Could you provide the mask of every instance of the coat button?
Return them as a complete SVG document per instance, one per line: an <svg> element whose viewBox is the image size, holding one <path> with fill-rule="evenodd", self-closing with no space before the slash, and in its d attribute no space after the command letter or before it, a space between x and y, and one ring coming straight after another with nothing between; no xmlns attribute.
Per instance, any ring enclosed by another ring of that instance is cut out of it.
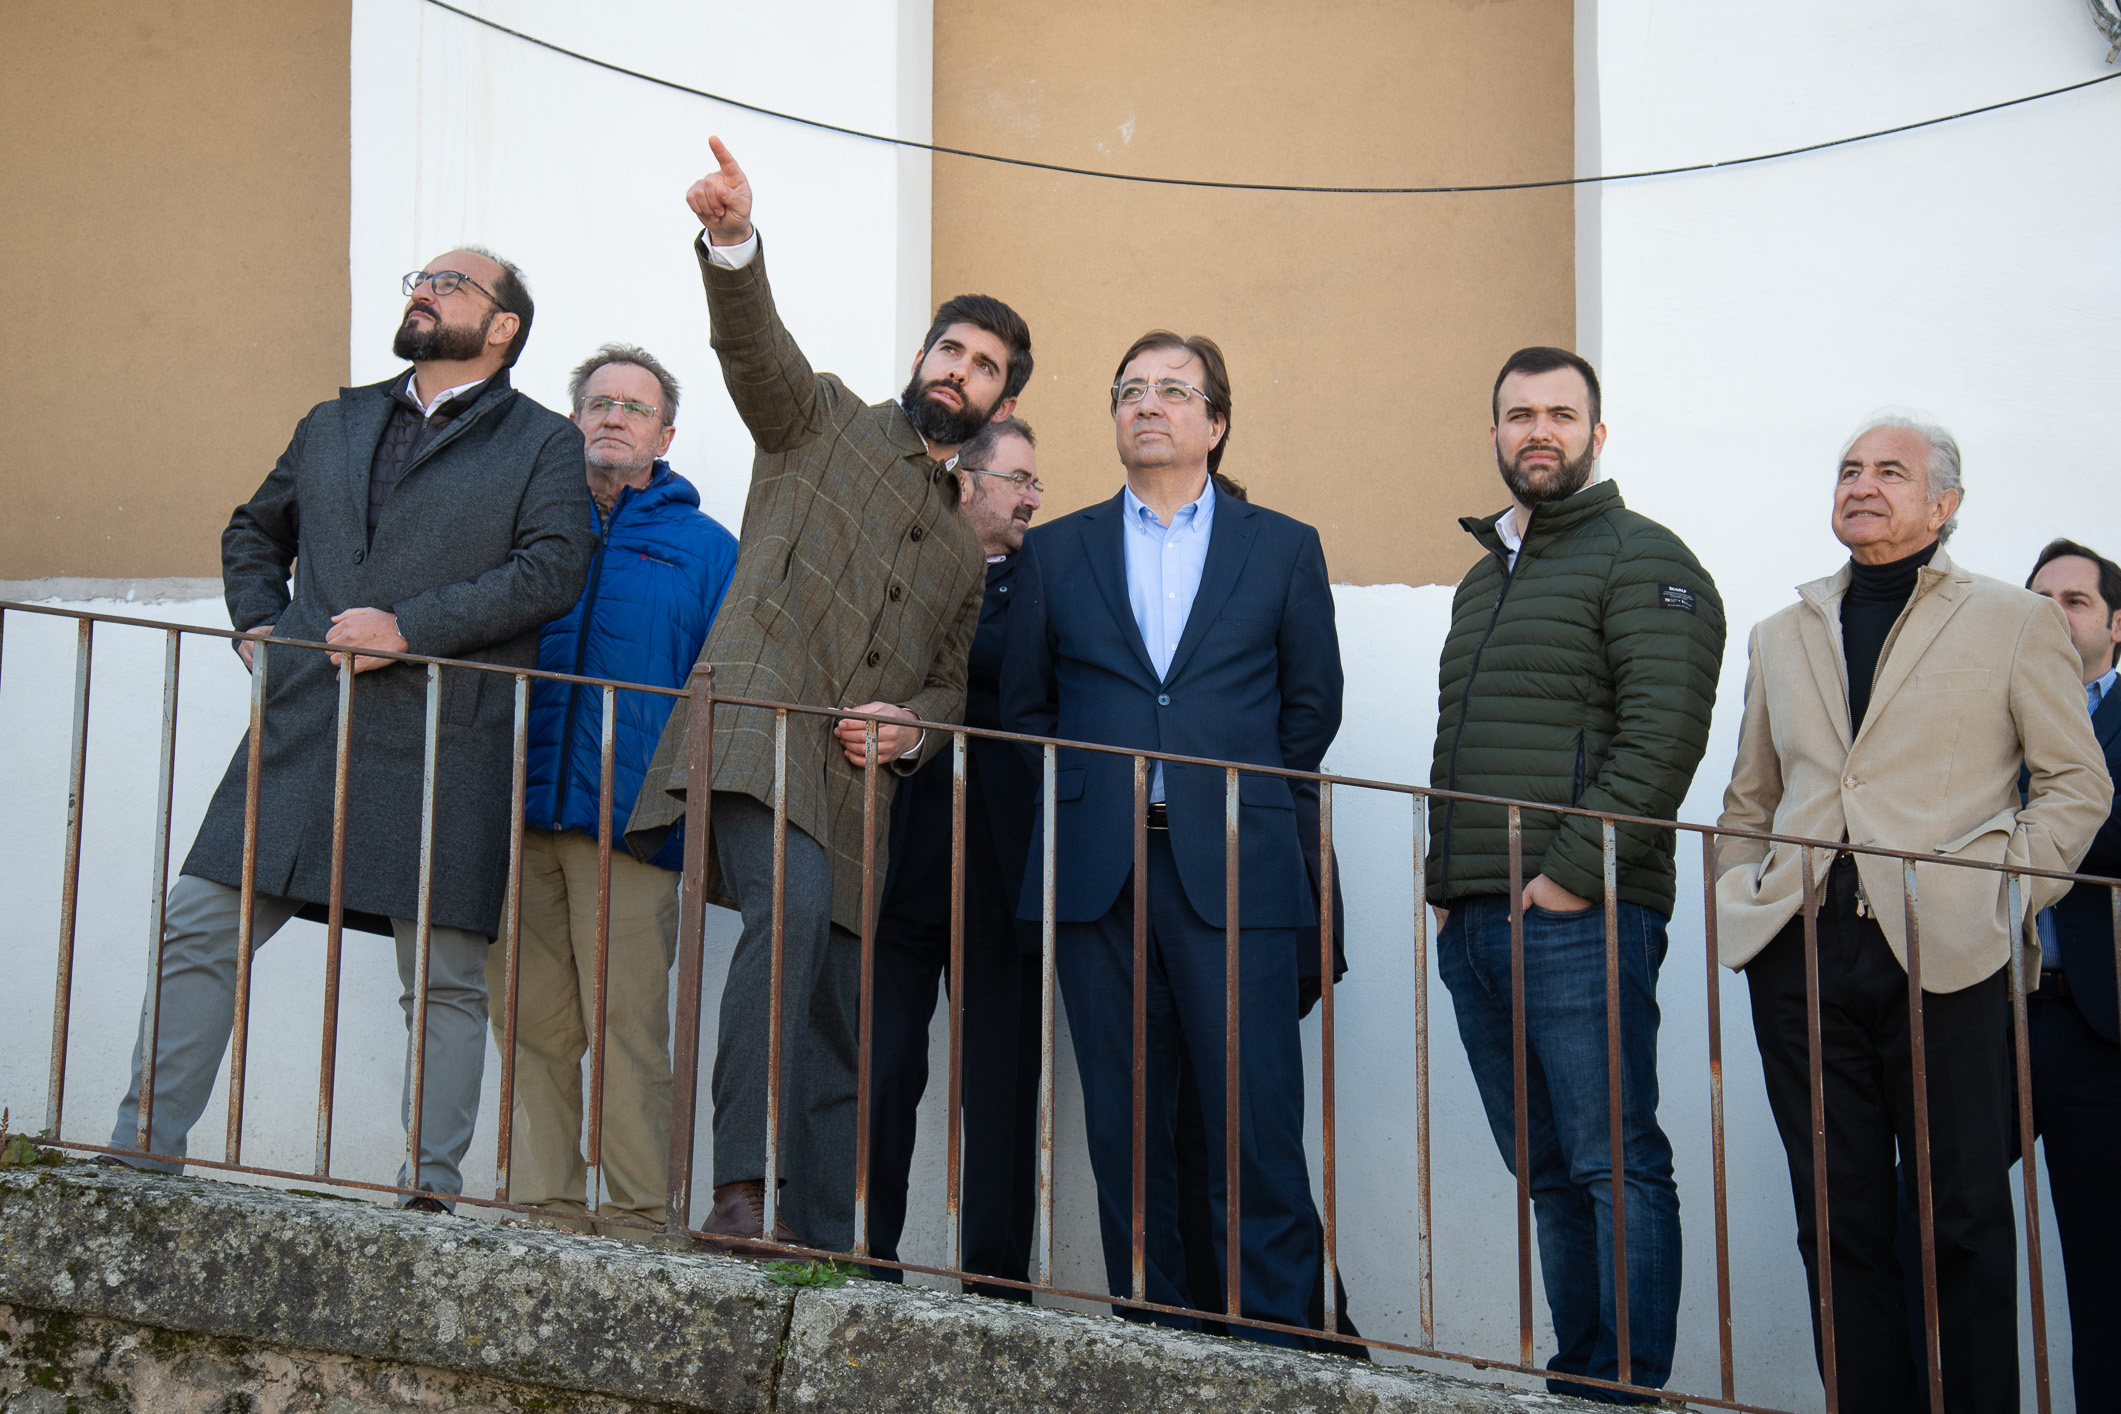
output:
<svg viewBox="0 0 2121 1414"><path fill-rule="evenodd" d="M874 667L878 665L880 661L880 653L873 651L867 655L866 664L870 667Z"/></svg>
<svg viewBox="0 0 2121 1414"><path fill-rule="evenodd" d="M924 539L925 531L923 527L917 525L911 529L909 538L916 543Z"/></svg>
<svg viewBox="0 0 2121 1414"><path fill-rule="evenodd" d="M353 562L358 565L363 563L365 559L365 550L355 550L353 557Z"/></svg>
<svg viewBox="0 0 2121 1414"><path fill-rule="evenodd" d="M1858 781L1853 775L1844 777L1842 784L1847 789L1854 790L1858 785Z"/></svg>
<svg viewBox="0 0 2121 1414"><path fill-rule="evenodd" d="M1157 699L1158 705L1163 706L1169 706L1171 700L1168 695L1159 695Z"/></svg>
<svg viewBox="0 0 2121 1414"><path fill-rule="evenodd" d="M897 602L901 600L903 592L902 587L894 584L889 591L889 597L892 602Z"/></svg>

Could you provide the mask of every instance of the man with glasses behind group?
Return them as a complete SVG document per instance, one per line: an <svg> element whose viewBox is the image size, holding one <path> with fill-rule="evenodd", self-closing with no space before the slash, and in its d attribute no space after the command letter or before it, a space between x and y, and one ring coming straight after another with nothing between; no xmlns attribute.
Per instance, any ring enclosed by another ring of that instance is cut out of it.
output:
<svg viewBox="0 0 2121 1414"><path fill-rule="evenodd" d="M1315 529L1219 490L1216 476L1231 426L1230 382L1215 342L1154 330L1126 350L1114 379L1111 407L1126 483L1114 498L1063 517L1027 536L1004 662L1004 720L1013 730L1120 747L1314 772L1341 723L1343 678L1325 562ZM1145 1153L1133 1154L1135 778L1127 755L1064 749L1057 760L1056 813L1058 970L1083 1089L1086 1128L1097 1187L1108 1291L1124 1297L1132 1288L1133 1164L1145 1175L1144 1285L1148 1302L1185 1307L1190 1286L1179 1224L1175 1145L1180 1055L1197 1076L1209 1155L1225 1153L1226 789L1222 769L1151 762L1147 784ZM1298 948L1318 919L1288 778L1251 773L1240 777L1238 811L1240 1253L1227 1253L1225 1165L1210 1161L1218 1281L1239 1262L1242 1316L1302 1328L1319 1275L1321 1236L1303 1145L1303 1065L1298 1026ZM1019 918L1041 917L1040 819L1035 816ZM1231 1333L1282 1345L1309 1345L1309 1338L1233 1325ZM1156 1316L1158 1321L1192 1328L1195 1319Z"/></svg>
<svg viewBox="0 0 2121 1414"><path fill-rule="evenodd" d="M253 946L332 899L338 663L352 659L351 792L346 796L343 905L394 934L408 1036L404 1113L410 1121L416 980L424 969L426 1030L417 1177L408 1161L397 1183L422 1190L410 1205L434 1211L462 1188L458 1165L473 1136L485 1051L487 958L509 872L513 695L507 675L448 669L431 688L426 669L362 650L474 659L518 669L536 665L540 629L578 597L595 540L580 431L511 387L508 373L527 339L534 309L518 270L471 248L452 251L404 279L408 300L392 351L412 368L314 407L254 496L235 511L222 541L226 606L235 629L334 644L340 651L238 649L267 679L255 838ZM205 1107L232 1028L244 869L248 743L239 744L168 899L163 939L149 1153L183 1157L188 1131ZM431 859L423 858L423 769L429 692L439 692ZM147 1008L111 1147L136 1148Z"/></svg>
<svg viewBox="0 0 2121 1414"><path fill-rule="evenodd" d="M954 770L947 741L931 752L893 800L889 873L876 934L872 1053L870 1251L879 1258L898 1258L919 1104L928 1080L929 1036L939 978L961 998L963 1164L958 1265L969 1272L1026 1281L1034 1221L1041 981L1038 954L1021 946L1015 894L1024 874L1037 776L1011 743L970 736L967 745L963 857L962 978L950 972ZM982 429L960 452L961 501L987 559L985 595L967 669L966 726L998 729L1001 663L1021 543L1041 500L1032 429L1014 416ZM986 1294L1028 1301L1020 1288L973 1286ZM897 1270L879 1267L875 1275L897 1281Z"/></svg>

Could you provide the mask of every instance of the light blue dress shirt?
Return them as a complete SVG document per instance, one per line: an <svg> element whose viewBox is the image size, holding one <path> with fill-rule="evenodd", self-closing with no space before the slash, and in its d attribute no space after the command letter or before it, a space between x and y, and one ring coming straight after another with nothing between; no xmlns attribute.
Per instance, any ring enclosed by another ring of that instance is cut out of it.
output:
<svg viewBox="0 0 2121 1414"><path fill-rule="evenodd" d="M2059 969L2059 944L2055 926L2053 907L2041 910L2036 919L2036 931L2042 946L2042 970ZM2104 697L2114 690L2117 679L2121 679L2121 666L2117 666L2085 686L2088 712L2095 714Z"/></svg>
<svg viewBox="0 0 2121 1414"><path fill-rule="evenodd" d="M1210 542L1215 504L1215 490L1212 475L1198 498L1177 510L1169 527L1128 486L1123 492L1123 543L1130 609L1160 680L1167 675L1190 614L1201 581ZM1162 762L1151 762L1150 801L1165 800Z"/></svg>

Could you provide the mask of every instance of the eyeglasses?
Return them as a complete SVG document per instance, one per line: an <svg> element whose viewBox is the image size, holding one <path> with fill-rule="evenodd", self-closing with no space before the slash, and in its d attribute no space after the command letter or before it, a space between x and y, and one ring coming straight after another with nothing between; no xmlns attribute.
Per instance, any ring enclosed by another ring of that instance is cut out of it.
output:
<svg viewBox="0 0 2121 1414"><path fill-rule="evenodd" d="M1044 487L1040 480L1023 472L996 471L972 468L959 468L970 475L990 477L1005 481L1020 494L1027 489L1034 492L1043 493Z"/></svg>
<svg viewBox="0 0 2121 1414"><path fill-rule="evenodd" d="M402 281L403 291L408 296L414 294L423 283L430 284L436 297L445 297L456 292L460 285L469 285L497 305L501 303L495 295L462 272L451 270L433 272L417 271L406 274Z"/></svg>
<svg viewBox="0 0 2121 1414"><path fill-rule="evenodd" d="M614 399L606 396L597 396L586 399L581 406L588 415L600 417L616 409L632 421L643 423L659 418L660 410L652 405L635 401Z"/></svg>
<svg viewBox="0 0 2121 1414"><path fill-rule="evenodd" d="M1197 397L1205 403L1212 401L1203 390L1177 379L1161 379L1152 384L1140 379L1133 379L1116 384L1111 391L1120 405L1140 404L1152 391L1160 403L1176 406L1184 406Z"/></svg>

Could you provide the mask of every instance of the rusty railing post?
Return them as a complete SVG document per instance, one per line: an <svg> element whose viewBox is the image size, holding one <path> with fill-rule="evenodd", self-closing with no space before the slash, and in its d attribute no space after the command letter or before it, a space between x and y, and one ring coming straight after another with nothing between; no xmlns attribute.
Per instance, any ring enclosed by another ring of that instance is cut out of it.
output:
<svg viewBox="0 0 2121 1414"><path fill-rule="evenodd" d="M161 721L159 770L157 775L150 914L150 971L140 1049L140 1076L136 1148L143 1153L150 1152L155 1065L158 1047L172 802L179 689L180 631L172 628L166 632L163 712Z"/></svg>
<svg viewBox="0 0 2121 1414"><path fill-rule="evenodd" d="M261 639L254 642L248 736L235 998L229 1057L230 1075L224 1161L232 1165L241 1163L241 1140L246 1076L251 973L256 940L254 931L256 858L259 841L259 827L263 718L267 690L268 640Z"/></svg>
<svg viewBox="0 0 2121 1414"><path fill-rule="evenodd" d="M329 1176L334 1123L338 1027L343 956L344 874L349 794L352 687L356 676L351 657L341 661L338 674L333 777L333 798L327 914L314 1171L319 1176ZM503 1126L506 1121L504 1090Z"/></svg>
<svg viewBox="0 0 2121 1414"><path fill-rule="evenodd" d="M530 688L528 675L517 673L514 680L509 861L502 916L504 980L502 1003L502 1034L496 1169L496 1200L510 1202L512 1187L513 1108L521 953L521 908L527 784L527 724Z"/></svg>
<svg viewBox="0 0 2121 1414"><path fill-rule="evenodd" d="M693 1154L696 1137L702 982L704 962L705 884L710 856L713 737L714 667L698 662L688 678L688 760L675 1028L673 1043L673 1108L668 1166L665 1237L680 1238L689 1232Z"/></svg>
<svg viewBox="0 0 2121 1414"><path fill-rule="evenodd" d="M71 987L76 931L90 699L93 620L78 620L71 749L51 1047L44 1134L57 1139L60 1134L69 1039ZM159 985L159 967L153 983Z"/></svg>
<svg viewBox="0 0 2121 1414"><path fill-rule="evenodd" d="M857 1098L854 1209L854 1255L858 1258L869 1256L868 1198L871 1158L870 1132L872 1095L873 999L876 916L875 861L878 724L873 719L864 723L862 909L858 1020Z"/></svg>

